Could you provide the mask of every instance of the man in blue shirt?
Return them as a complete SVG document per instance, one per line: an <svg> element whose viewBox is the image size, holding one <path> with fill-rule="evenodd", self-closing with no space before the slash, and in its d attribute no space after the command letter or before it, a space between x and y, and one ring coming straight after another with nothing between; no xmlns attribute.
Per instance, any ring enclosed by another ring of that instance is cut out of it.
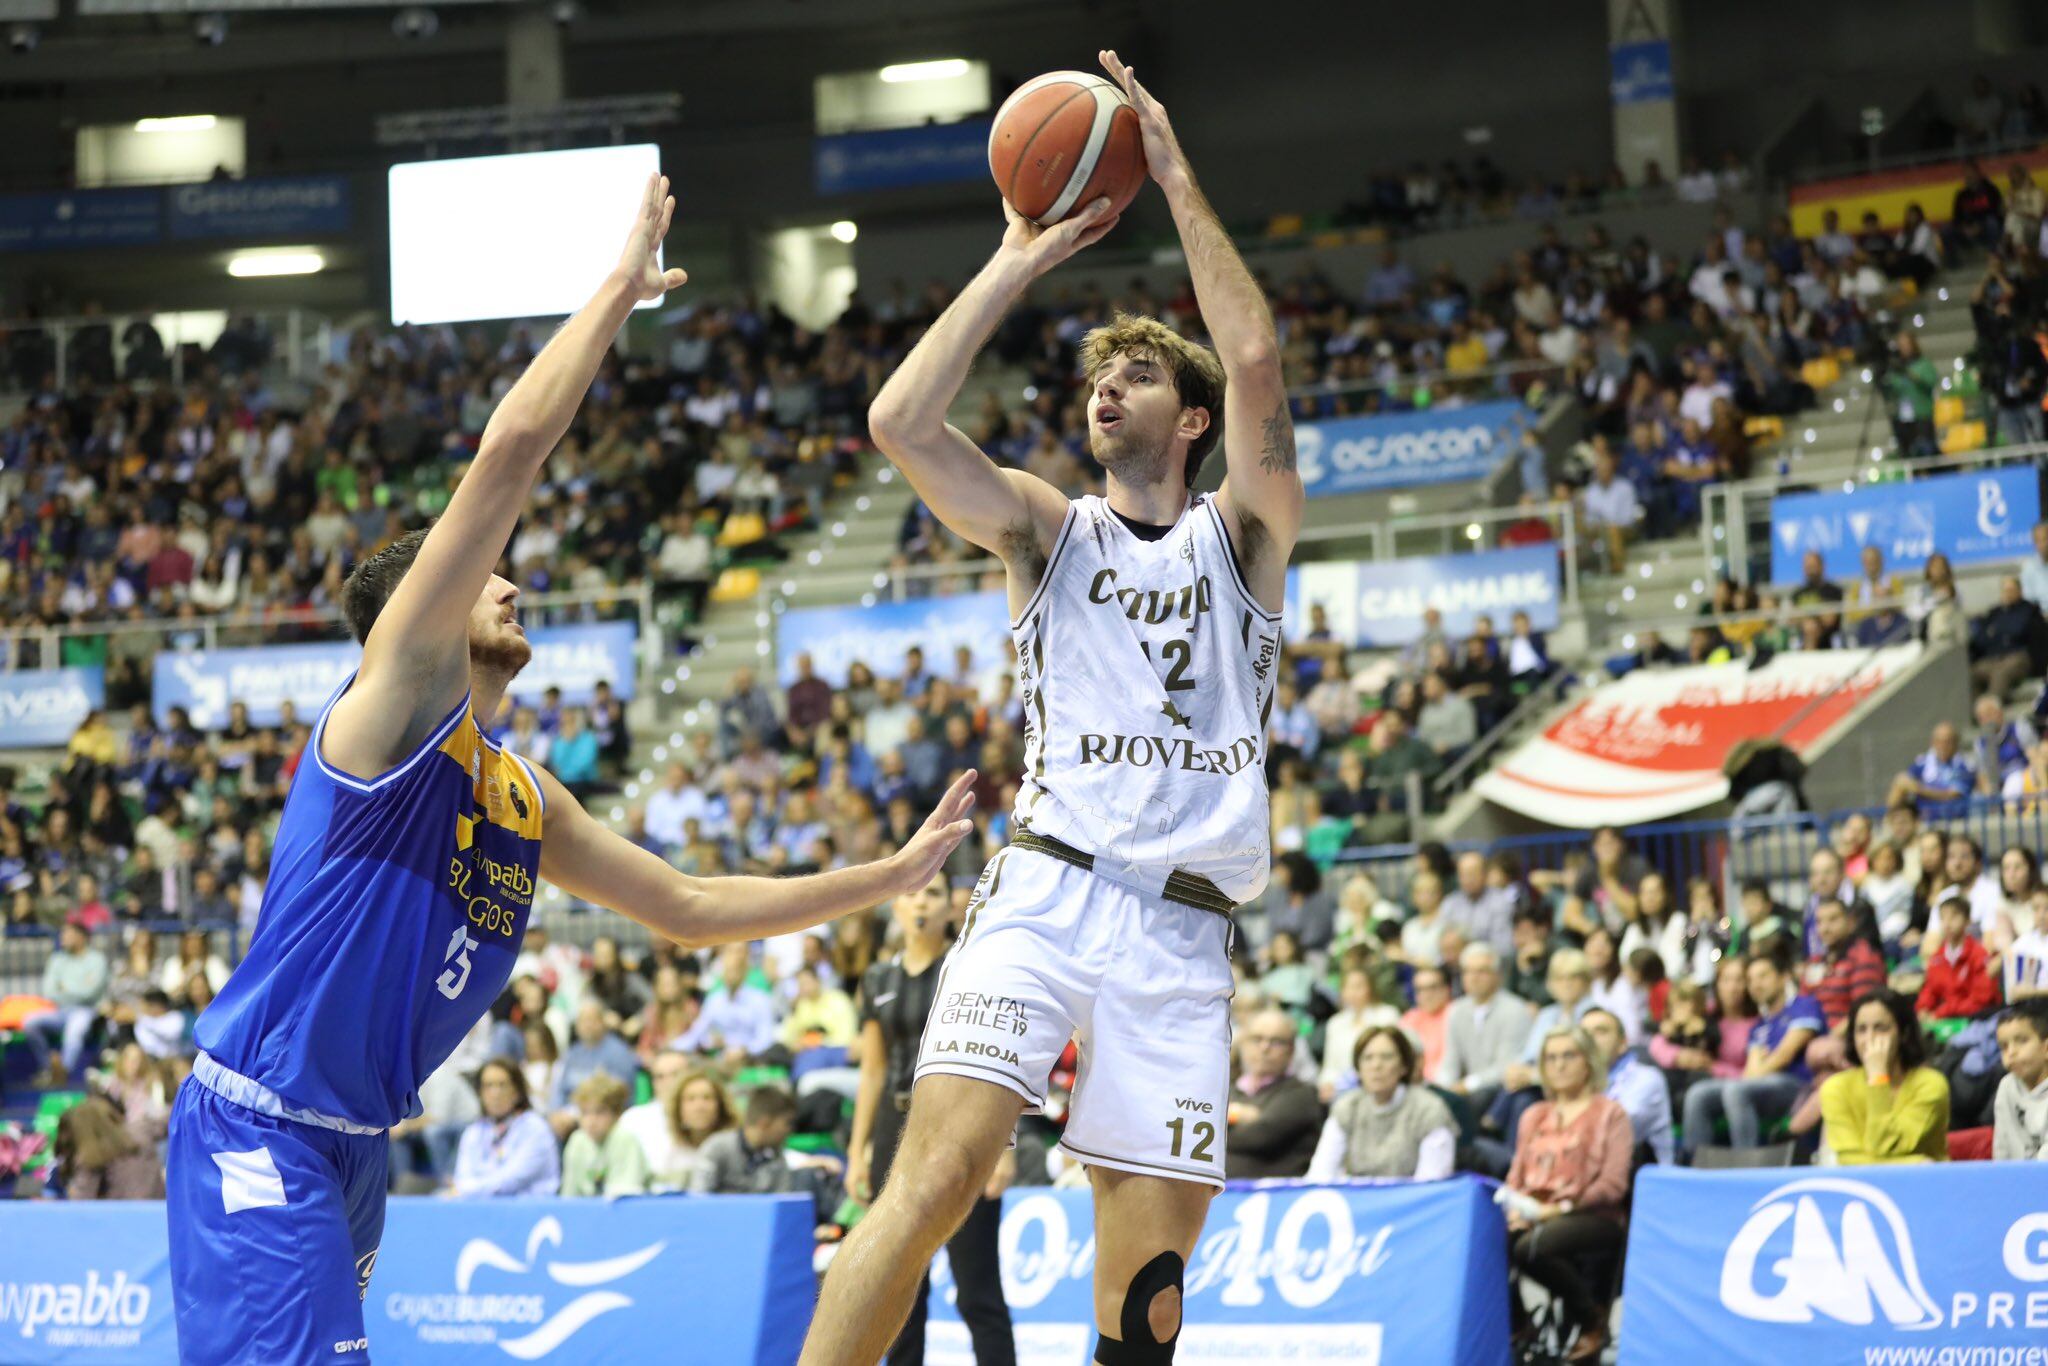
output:
<svg viewBox="0 0 2048 1366"><path fill-rule="evenodd" d="M586 1079L601 1071L630 1086L639 1072L638 1059L632 1048L605 1027L604 1005L594 998L586 998L578 1007L574 1022L574 1039L564 1053L550 1095L546 1098L551 1112L557 1115L568 1113L573 1092ZM568 1124L556 1123L558 1134L573 1127L573 1116Z"/></svg>
<svg viewBox="0 0 2048 1366"><path fill-rule="evenodd" d="M1893 783L1887 804L1913 802L1925 818L1951 814L1977 787L1976 771L1969 757L1961 751L1958 730L1952 723L1943 720L1933 728L1930 750L1919 755Z"/></svg>
<svg viewBox="0 0 2048 1366"><path fill-rule="evenodd" d="M1713 1137L1716 1118L1726 1115L1731 1148L1758 1147L1763 1122L1789 1115L1811 1075L1804 1060L1807 1044L1828 1031L1819 1003L1797 991L1796 982L1775 958L1761 952L1750 954L1746 968L1747 985L1761 1015L1750 1035L1748 1060L1742 1078L1701 1080L1687 1093L1684 1104L1684 1142L1689 1157Z"/></svg>
<svg viewBox="0 0 2048 1366"><path fill-rule="evenodd" d="M1674 1156L1674 1140L1669 1088L1662 1072L1628 1048L1623 1024L1612 1012L1597 1006L1586 1010L1579 1020L1582 1027L1610 1063L1605 1094L1622 1106L1629 1116L1638 1144L1648 1144L1656 1163L1670 1165Z"/></svg>
<svg viewBox="0 0 2048 1366"><path fill-rule="evenodd" d="M720 983L707 997L697 1022L671 1046L687 1053L716 1053L736 1062L766 1051L775 1041L777 1014L772 996L747 982L752 967L747 944L735 942L720 951Z"/></svg>

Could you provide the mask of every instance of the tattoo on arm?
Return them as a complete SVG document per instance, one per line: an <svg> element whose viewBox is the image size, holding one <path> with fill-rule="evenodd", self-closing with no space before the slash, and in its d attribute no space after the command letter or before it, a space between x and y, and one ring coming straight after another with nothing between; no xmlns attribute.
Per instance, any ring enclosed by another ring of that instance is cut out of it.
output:
<svg viewBox="0 0 2048 1366"><path fill-rule="evenodd" d="M1286 402L1283 398L1273 416L1264 420L1260 464L1268 473L1289 474L1296 470L1296 441Z"/></svg>

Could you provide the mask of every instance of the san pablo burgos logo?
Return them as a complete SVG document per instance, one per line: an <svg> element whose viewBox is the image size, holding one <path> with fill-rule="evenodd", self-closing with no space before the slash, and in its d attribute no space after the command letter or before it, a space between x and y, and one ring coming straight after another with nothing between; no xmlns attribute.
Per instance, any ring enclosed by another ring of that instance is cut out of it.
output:
<svg viewBox="0 0 2048 1366"><path fill-rule="evenodd" d="M516 1257L489 1239L475 1238L465 1243L456 1257L454 1294L393 1293L386 1298L385 1311L390 1320L412 1325L420 1341L441 1344L494 1344L507 1355L526 1362L546 1357L595 1318L633 1305L633 1298L615 1290L597 1289L632 1275L666 1250L665 1240L613 1257L584 1262L538 1261L542 1248L560 1248L564 1230L553 1215L540 1218L527 1236L524 1258ZM549 1287L529 1288L540 1275L556 1285L587 1291L548 1313ZM496 1280L477 1286L480 1272L493 1271L520 1278L505 1290L495 1289Z"/></svg>
<svg viewBox="0 0 2048 1366"><path fill-rule="evenodd" d="M0 1282L0 1324L19 1323L19 1335L55 1346L83 1348L135 1348L140 1342L142 1328L148 1317L152 1296L148 1284L129 1280L126 1271L117 1271L106 1280L93 1268L78 1282Z"/></svg>
<svg viewBox="0 0 2048 1366"><path fill-rule="evenodd" d="M1894 1328L1917 1330L1940 1326L1944 1317L1923 1285L1907 1221L1889 1195L1864 1182L1819 1176L1782 1185L1758 1201L1724 1255L1720 1281L1721 1303L1732 1313L1752 1321L1787 1324L1811 1322L1818 1315L1849 1325L1869 1326L1879 1314ZM1789 1249L1777 1235L1788 1222L1791 1226ZM1776 1281L1775 1290L1759 1286L1759 1272Z"/></svg>

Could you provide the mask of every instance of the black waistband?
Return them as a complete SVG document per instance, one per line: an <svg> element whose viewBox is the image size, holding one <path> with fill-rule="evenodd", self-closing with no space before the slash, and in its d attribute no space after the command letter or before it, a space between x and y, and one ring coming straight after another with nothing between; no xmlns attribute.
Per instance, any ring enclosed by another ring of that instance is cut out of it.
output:
<svg viewBox="0 0 2048 1366"><path fill-rule="evenodd" d="M1169 901L1230 917L1236 907L1231 899L1207 877L1177 869L1168 874L1161 894ZM1056 839L1021 829L1011 839L1012 846L1042 853L1077 867L1094 871L1094 856Z"/></svg>

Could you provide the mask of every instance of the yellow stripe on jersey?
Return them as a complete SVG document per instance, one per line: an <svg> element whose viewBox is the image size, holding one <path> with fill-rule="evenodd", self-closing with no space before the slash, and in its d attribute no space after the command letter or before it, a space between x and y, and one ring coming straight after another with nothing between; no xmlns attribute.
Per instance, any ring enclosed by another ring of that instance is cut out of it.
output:
<svg viewBox="0 0 2048 1366"><path fill-rule="evenodd" d="M502 751L484 743L472 713L466 713L440 747L440 752L470 775L475 808L487 822L513 832L521 838L538 841L542 834L541 798L518 761ZM459 847L466 848L473 838L473 823L464 821L458 824Z"/></svg>

